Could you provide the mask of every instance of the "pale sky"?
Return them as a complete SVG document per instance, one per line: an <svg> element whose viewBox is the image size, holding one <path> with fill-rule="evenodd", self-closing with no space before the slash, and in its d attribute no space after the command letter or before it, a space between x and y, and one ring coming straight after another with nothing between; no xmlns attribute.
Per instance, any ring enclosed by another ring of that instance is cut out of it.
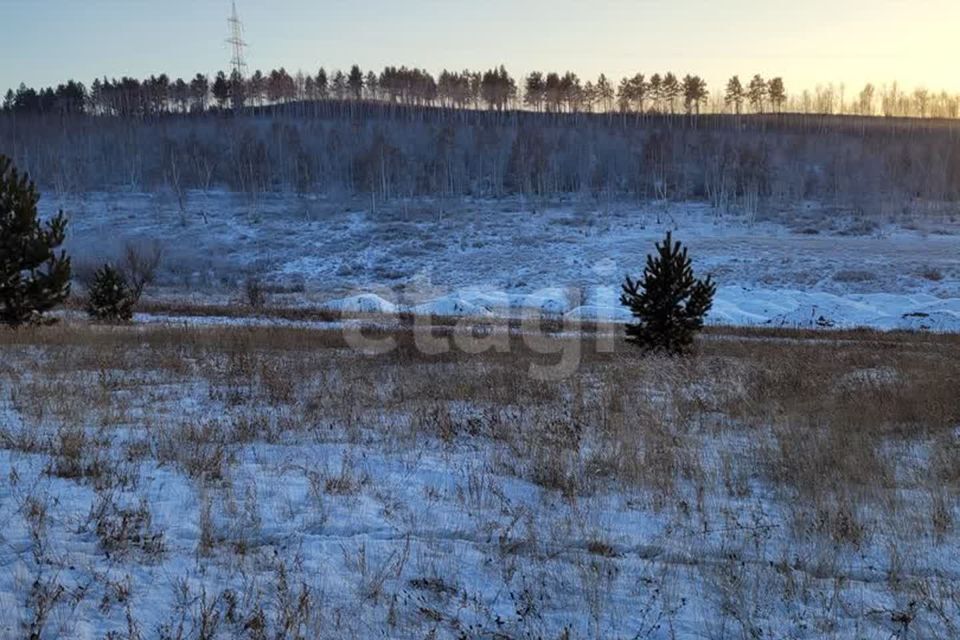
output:
<svg viewBox="0 0 960 640"><path fill-rule="evenodd" d="M732 74L782 76L790 93L832 82L857 91L867 80L879 85L896 80L907 89L918 85L960 93L960 0L801 0L257 0L238 0L238 9L245 26L250 70L285 66L288 70L347 69L353 62L378 71L387 64L425 67L434 74L443 69L483 69L504 63L515 77L533 70L574 70L586 81L603 71L613 80L638 72L699 73L716 89ZM230 0L0 0L0 42L5 47L0 68L0 91L23 82L35 86L54 84L72 77L89 84L94 77L144 76L165 71L174 77L228 68L230 54L226 40Z"/></svg>

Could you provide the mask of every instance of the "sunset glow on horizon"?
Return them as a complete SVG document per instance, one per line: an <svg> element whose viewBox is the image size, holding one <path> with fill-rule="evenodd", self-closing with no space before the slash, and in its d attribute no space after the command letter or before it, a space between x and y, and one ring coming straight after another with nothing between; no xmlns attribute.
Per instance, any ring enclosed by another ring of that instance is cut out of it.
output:
<svg viewBox="0 0 960 640"><path fill-rule="evenodd" d="M434 73L444 69L482 69L503 64L517 77L534 70L571 70L587 81L604 72L612 80L639 72L697 73L716 91L732 75L782 76L792 94L830 83L852 95L868 82L881 86L895 81L906 90L922 86L934 91L960 92L960 75L955 68L960 48L955 32L960 22L960 3L941 0L927 2L810 0L804 3L733 0L708 4L694 1L604 0L593 2L530 0L519 2L496 0L481 4L457 0L398 3L384 0L319 2L304 0L278 0L269 3L240 0L237 6L245 23L250 69L345 69L357 62L364 70L393 65L423 67ZM14 88L21 83L49 86L73 77L88 84L94 77L144 76L161 72L184 77L228 68L227 0L149 2L104 0L79 3L66 0L4 0L0 37L18 46L0 70L0 89Z"/></svg>

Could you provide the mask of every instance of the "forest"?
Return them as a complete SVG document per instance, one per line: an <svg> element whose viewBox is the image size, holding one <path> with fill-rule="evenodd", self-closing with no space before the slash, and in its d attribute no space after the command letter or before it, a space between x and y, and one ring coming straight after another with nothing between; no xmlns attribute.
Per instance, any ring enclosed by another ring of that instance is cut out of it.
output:
<svg viewBox="0 0 960 640"><path fill-rule="evenodd" d="M737 207L751 214L763 203L795 203L811 199L860 213L888 212L939 205L960 198L960 127L949 122L790 114L746 115L692 115L583 114L452 110L447 108L344 102L303 102L245 110L236 114L224 111L139 118L106 117L87 114L0 115L0 147L45 188L60 195L96 190L168 191L182 200L189 190L225 189L244 194L253 201L268 192L368 195L378 201L424 195L443 197L523 195L540 199L574 193L600 199L706 201L718 209Z"/></svg>
<svg viewBox="0 0 960 640"><path fill-rule="evenodd" d="M117 189L172 192L182 203L188 190L225 189L244 194L252 201L269 192L368 195L376 201L425 195L440 197L498 197L513 195L542 198L575 193L601 199L705 201L720 210L732 207L754 214L761 205L814 200L857 213L894 213L939 206L960 197L960 123L952 119L914 116L955 115L957 101L950 96L865 87L855 104L835 109L836 97L819 90L808 110L802 98L788 97L782 78L730 79L722 95L711 97L701 77L668 73L625 77L616 89L604 75L584 85L574 73L531 73L518 83L502 66L482 73L443 71L436 80L426 70L388 67L378 75L355 66L348 72L289 75L284 69L250 75L218 73L212 83L201 73L188 82L161 74L147 79L95 80L89 88L75 81L40 90L24 87L8 92L0 118L0 147L42 185L60 194ZM873 115L878 101L885 116Z"/></svg>

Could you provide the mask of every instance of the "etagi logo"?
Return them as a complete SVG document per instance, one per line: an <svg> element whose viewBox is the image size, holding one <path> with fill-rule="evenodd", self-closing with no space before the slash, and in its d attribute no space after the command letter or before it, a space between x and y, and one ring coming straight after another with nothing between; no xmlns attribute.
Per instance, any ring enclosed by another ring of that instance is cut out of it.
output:
<svg viewBox="0 0 960 640"><path fill-rule="evenodd" d="M344 317L342 330L346 343L355 350L370 355L386 354L398 349L397 336L392 330L404 325L411 329L413 347L422 355L437 356L456 350L466 354L505 353L520 347L534 357L528 365L531 378L544 381L559 380L573 375L579 367L587 336L596 353L612 353L615 349L615 334L611 325L619 310L618 289L607 284L545 288L523 293L510 293L486 287L461 288L453 292L433 284L428 273L419 273L399 296L393 289L375 287L353 292L348 299L354 303L341 309ZM591 281L614 282L619 269L613 260L604 259L593 265ZM589 333L584 330L587 325L593 327Z"/></svg>

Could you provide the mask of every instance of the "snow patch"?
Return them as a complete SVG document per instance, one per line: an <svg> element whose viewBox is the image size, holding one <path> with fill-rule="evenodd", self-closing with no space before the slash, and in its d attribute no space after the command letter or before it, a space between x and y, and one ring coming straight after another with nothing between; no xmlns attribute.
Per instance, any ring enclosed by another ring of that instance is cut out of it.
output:
<svg viewBox="0 0 960 640"><path fill-rule="evenodd" d="M433 316L474 317L487 317L493 315L490 310L454 294L449 296L445 296L416 306L411 309L415 315Z"/></svg>
<svg viewBox="0 0 960 640"><path fill-rule="evenodd" d="M567 312L563 317L574 320L590 320L604 322L626 322L631 320L632 316L629 310L624 307L616 307L600 305L581 305Z"/></svg>
<svg viewBox="0 0 960 640"><path fill-rule="evenodd" d="M744 287L720 287L706 321L714 325L767 326L822 329L866 327L884 330L918 330L944 332L960 331L960 299L941 299L930 295L854 294L840 296L825 292L784 289L755 289ZM572 306L567 291L560 288L543 290L529 294L509 293L470 289L458 291L409 306L396 305L372 293L363 294L324 303L321 308L351 313L369 313L392 314L403 311L425 316L471 317L516 317L531 314L560 317L578 321L629 322L632 318L630 311L618 303L614 287L601 286L586 290L583 296L584 304Z"/></svg>
<svg viewBox="0 0 960 640"><path fill-rule="evenodd" d="M388 314L397 313L399 310L398 306L375 294L369 293L364 293L345 298L332 300L327 302L322 305L323 309L348 313L377 313Z"/></svg>

